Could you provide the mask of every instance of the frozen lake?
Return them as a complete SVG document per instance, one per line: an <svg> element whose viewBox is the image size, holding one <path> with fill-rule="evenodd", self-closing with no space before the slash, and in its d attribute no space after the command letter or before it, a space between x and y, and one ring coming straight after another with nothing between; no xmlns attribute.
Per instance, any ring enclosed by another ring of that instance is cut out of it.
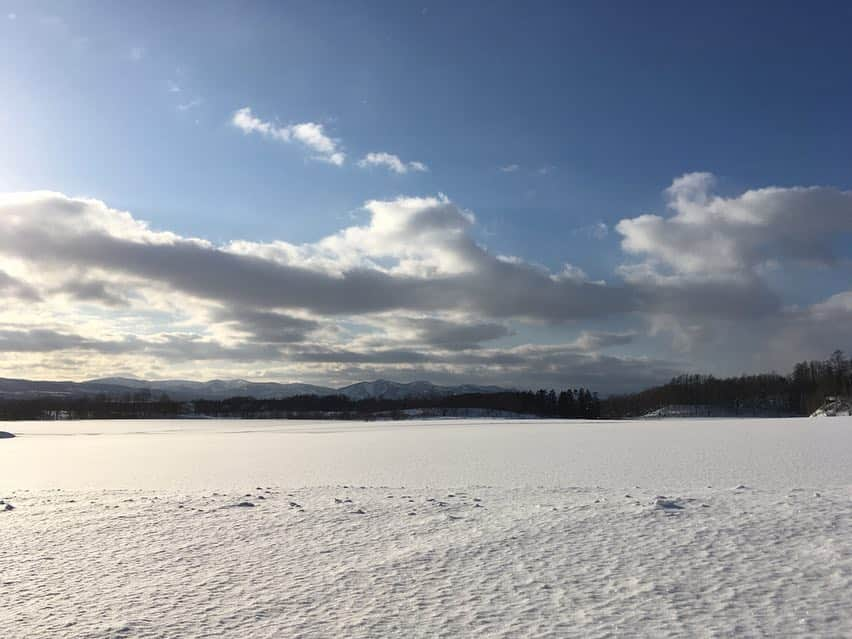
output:
<svg viewBox="0 0 852 639"><path fill-rule="evenodd" d="M615 488L637 485L679 489L742 484L781 489L805 486L852 485L852 418L812 419L720 419L619 422L478 420L377 422L191 420L42 422L11 422L1 426L19 437L0 441L0 490L25 488L228 489L249 484L299 487L343 484L417 487L482 485L504 487L597 486Z"/></svg>
<svg viewBox="0 0 852 639"><path fill-rule="evenodd" d="M9 638L398 637L831 637L852 636L852 418L829 419L648 421L644 422L472 421L409 422L155 421L5 423L1 428L19 435L0 443L0 637Z"/></svg>

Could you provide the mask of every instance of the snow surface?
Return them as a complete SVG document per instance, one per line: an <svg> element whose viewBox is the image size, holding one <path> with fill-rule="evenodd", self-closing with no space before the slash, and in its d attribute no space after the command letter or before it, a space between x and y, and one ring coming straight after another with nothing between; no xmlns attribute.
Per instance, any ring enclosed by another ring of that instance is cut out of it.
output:
<svg viewBox="0 0 852 639"><path fill-rule="evenodd" d="M11 423L4 427L18 435L0 445L0 637L459 637L601 637L852 636L852 418L830 420L699 420L604 423L558 422L413 422L375 424L243 421Z"/></svg>

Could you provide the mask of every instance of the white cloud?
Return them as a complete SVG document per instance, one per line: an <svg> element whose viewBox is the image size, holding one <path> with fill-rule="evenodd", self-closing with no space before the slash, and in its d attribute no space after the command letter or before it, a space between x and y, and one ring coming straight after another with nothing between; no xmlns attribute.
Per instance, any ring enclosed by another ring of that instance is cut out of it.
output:
<svg viewBox="0 0 852 639"><path fill-rule="evenodd" d="M582 235L592 239L603 240L609 235L609 227L603 222L598 222L596 223L578 228L573 231L573 235Z"/></svg>
<svg viewBox="0 0 852 639"><path fill-rule="evenodd" d="M584 270L572 264L566 263L563 267L562 271L553 277L559 279L582 282L588 281L588 276Z"/></svg>
<svg viewBox="0 0 852 639"><path fill-rule="evenodd" d="M500 167L500 171L505 173L514 172L518 171L521 167L517 164L511 164L504 166Z"/></svg>
<svg viewBox="0 0 852 639"><path fill-rule="evenodd" d="M729 198L713 195L714 177L708 173L691 173L676 179L666 192L672 217L649 214L620 221L615 228L623 236L622 247L626 253L647 258L640 266L648 275L662 276L666 275L707 279L752 279L769 267L775 269L789 261L806 261L829 265L836 259L832 245L838 234L852 231L852 193L826 187L770 187L747 191L738 196Z"/></svg>
<svg viewBox="0 0 852 639"><path fill-rule="evenodd" d="M185 103L177 104L177 109L180 111L185 112L200 106L203 102L201 98L195 98Z"/></svg>
<svg viewBox="0 0 852 639"><path fill-rule="evenodd" d="M146 53L146 48L139 46L135 46L130 49L130 58L135 62L142 60Z"/></svg>
<svg viewBox="0 0 852 639"><path fill-rule="evenodd" d="M357 164L363 168L375 166L384 167L398 174L404 174L410 171L420 172L424 172L428 171L428 167L424 164L418 161L404 162L396 155L384 152L372 152L365 155Z"/></svg>
<svg viewBox="0 0 852 639"><path fill-rule="evenodd" d="M315 122L309 122L286 125L280 125L261 119L254 114L250 107L244 107L234 112L230 123L247 134L257 134L283 143L298 142L315 153L313 159L323 161L340 167L345 163L346 155L341 146L340 141L328 136L323 125ZM398 174L404 174L410 172L425 172L429 170L427 165L419 161L404 162L396 155L384 152L372 152L365 155L357 164L363 168L375 166L386 168Z"/></svg>
<svg viewBox="0 0 852 639"><path fill-rule="evenodd" d="M250 107L245 107L238 110L233 114L231 123L246 134L255 133L271 139L286 143L293 141L297 141L315 153L314 159L322 161L338 166L344 165L346 155L340 148L339 141L329 137L326 133L322 124L310 122L281 126L262 120L254 115Z"/></svg>

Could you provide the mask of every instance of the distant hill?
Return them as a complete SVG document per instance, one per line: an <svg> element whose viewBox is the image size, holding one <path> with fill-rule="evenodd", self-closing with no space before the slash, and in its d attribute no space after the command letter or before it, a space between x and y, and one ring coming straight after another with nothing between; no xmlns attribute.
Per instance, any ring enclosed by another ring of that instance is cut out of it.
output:
<svg viewBox="0 0 852 639"><path fill-rule="evenodd" d="M285 398L300 395L315 395L322 396L338 394L336 390L332 388L300 383L250 382L243 380L214 380L203 382L184 380L164 380L150 381L131 378L113 377L93 380L82 384L104 384L121 387L127 391L148 390L154 395L166 394L173 399L221 399L238 396L249 396L261 399ZM0 382L0 392L2 392L2 382Z"/></svg>
<svg viewBox="0 0 852 639"><path fill-rule="evenodd" d="M70 397L75 398L100 395L115 396L133 395L142 392L155 398L167 394L171 399L185 401L196 399L217 400L240 396L262 399L282 399L302 395L314 395L319 396L342 395L354 400L367 399L398 399L436 397L476 393L496 393L508 390L495 386L460 385L456 386L439 386L427 381L403 383L386 380L362 382L339 388L335 388L298 383L254 382L242 380L214 380L203 382L184 380L159 380L153 381L122 377L108 377L81 382L45 381L0 378L0 398Z"/></svg>

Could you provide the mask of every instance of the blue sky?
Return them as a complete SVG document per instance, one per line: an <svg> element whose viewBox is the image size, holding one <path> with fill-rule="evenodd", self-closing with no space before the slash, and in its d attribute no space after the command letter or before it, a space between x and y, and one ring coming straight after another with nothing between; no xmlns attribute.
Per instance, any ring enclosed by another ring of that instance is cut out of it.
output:
<svg viewBox="0 0 852 639"><path fill-rule="evenodd" d="M839 3L730 3L688 7L680 3L437 3L323 2L219 3L75 3L1 2L0 7L0 192L50 191L96 199L159 230L224 246L231 242L313 244L346 228L370 223L364 202L445 195L453 205L476 216L467 234L494 256L511 256L558 274L566 262L582 269L588 281L623 282L619 267L637 259L660 260L653 250L626 255L617 223L647 213L668 216L666 189L681 176L705 171L716 175L711 192L733 200L762 187L828 186L842 193L852 188L852 47L849 43L852 9ZM578 321L574 316L530 322L514 316L453 315L453 322L507 321L512 335L495 344L566 344L585 332L636 333L612 357L652 359L665 371L698 365L721 372L785 363L768 345L743 357L742 348L675 344L669 333L727 333L730 329L645 308ZM845 291L848 284L849 227L833 225L833 256L819 265L799 247L791 253L784 237L768 234L782 247L748 263L749 273L780 298L778 309L809 308ZM304 123L315 124L346 158L340 167L317 158L314 148L234 126L234 113L247 106L256 120L278 129ZM351 375L477 376L476 370L376 369L351 370ZM398 174L384 166L359 167L367 153L385 153L429 168ZM245 374L344 380L347 374L299 368L275 372L267 366L244 369ZM188 323L202 341L227 338L204 332L202 317ZM822 343L792 353L819 357ZM104 276L74 263L85 280ZM9 264L4 272L18 279L26 268ZM685 266L667 261L666 268L684 277ZM52 314L48 330L68 334ZM128 372L161 374L152 364ZM32 357L47 366L54 353ZM107 359L85 373L112 367ZM785 212L764 223L784 224ZM106 310L74 307L102 317ZM525 383L508 373L498 381ZM750 343L748 332L729 343ZM198 372L221 373L214 365Z"/></svg>

